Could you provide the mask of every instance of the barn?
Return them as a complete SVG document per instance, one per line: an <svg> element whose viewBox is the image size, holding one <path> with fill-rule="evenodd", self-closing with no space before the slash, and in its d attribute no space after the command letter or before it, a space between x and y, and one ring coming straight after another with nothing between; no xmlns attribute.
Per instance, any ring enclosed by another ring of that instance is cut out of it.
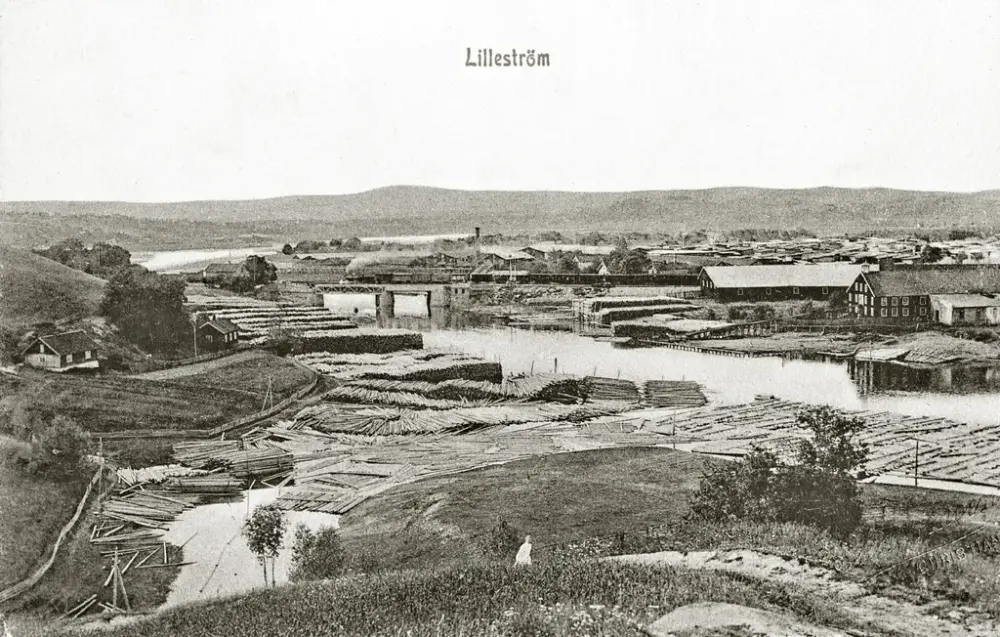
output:
<svg viewBox="0 0 1000 637"><path fill-rule="evenodd" d="M52 371L61 372L72 369L87 368L94 369L99 368L98 355L98 345L84 330L76 330L67 332L39 337L33 340L22 352L22 356L26 365Z"/></svg>
<svg viewBox="0 0 1000 637"><path fill-rule="evenodd" d="M786 265L720 266L704 266L699 275L699 281L703 294L724 301L776 301L794 299L811 299L824 300L837 290L846 292L862 272L862 266L837 263Z"/></svg>

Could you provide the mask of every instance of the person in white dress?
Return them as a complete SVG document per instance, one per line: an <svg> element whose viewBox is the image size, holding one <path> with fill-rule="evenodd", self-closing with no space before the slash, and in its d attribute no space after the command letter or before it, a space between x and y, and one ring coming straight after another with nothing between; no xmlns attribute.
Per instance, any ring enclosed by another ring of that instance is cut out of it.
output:
<svg viewBox="0 0 1000 637"><path fill-rule="evenodd" d="M526 535L524 542L520 547L516 555L515 562L516 565L531 565L531 551L532 547L531 540L531 535Z"/></svg>

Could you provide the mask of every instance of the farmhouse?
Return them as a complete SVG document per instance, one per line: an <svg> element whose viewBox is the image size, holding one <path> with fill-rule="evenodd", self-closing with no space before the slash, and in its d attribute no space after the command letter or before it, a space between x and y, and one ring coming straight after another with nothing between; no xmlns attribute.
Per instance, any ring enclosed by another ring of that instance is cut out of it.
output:
<svg viewBox="0 0 1000 637"><path fill-rule="evenodd" d="M943 310L947 317L958 317L959 313L951 311L961 309L962 321L968 309L983 309L983 321L986 315L984 300L939 299L936 315L932 314L931 296L976 295L1000 293L1000 268L985 266L932 265L928 266L909 266L859 274L849 289L849 300L852 311L859 316L900 321L919 321L940 320ZM979 305L971 307L963 304L972 302Z"/></svg>
<svg viewBox="0 0 1000 637"><path fill-rule="evenodd" d="M202 282L208 285L217 285L225 283L234 275L240 267L240 264L222 263L214 263L208 265L202 270L201 275Z"/></svg>
<svg viewBox="0 0 1000 637"><path fill-rule="evenodd" d="M239 337L239 328L230 320L223 318L214 318L200 324L198 328L198 345L200 351L216 351L235 347Z"/></svg>
<svg viewBox="0 0 1000 637"><path fill-rule="evenodd" d="M497 247L485 247L480 250L482 260L490 263L493 270L526 271L536 261L533 257L525 252L520 250L514 250Z"/></svg>
<svg viewBox="0 0 1000 637"><path fill-rule="evenodd" d="M1000 297L994 294L948 294L946 295L930 295L930 305L933 318L936 322L946 325L1000 325Z"/></svg>
<svg viewBox="0 0 1000 637"><path fill-rule="evenodd" d="M846 291L862 271L861 265L832 264L798 265L709 266L703 267L699 275L699 281L703 294L725 301L753 300L826 299L836 290Z"/></svg>
<svg viewBox="0 0 1000 637"><path fill-rule="evenodd" d="M59 372L77 368L98 368L98 344L81 329L63 333L39 337L34 340L22 353L25 364L32 367L41 368Z"/></svg>

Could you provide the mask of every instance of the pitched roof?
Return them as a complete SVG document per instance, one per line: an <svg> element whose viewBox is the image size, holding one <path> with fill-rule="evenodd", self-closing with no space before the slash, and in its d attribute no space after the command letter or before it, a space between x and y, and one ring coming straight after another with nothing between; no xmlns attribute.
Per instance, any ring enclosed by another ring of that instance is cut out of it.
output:
<svg viewBox="0 0 1000 637"><path fill-rule="evenodd" d="M98 349L98 345L87 333L82 330L77 330L58 334L42 336L32 343L32 347L36 341L40 341L57 353L62 355L81 352L88 350L92 351Z"/></svg>
<svg viewBox="0 0 1000 637"><path fill-rule="evenodd" d="M994 267L945 265L947 266L908 266L866 274L866 278L876 296L914 296L919 295L1000 292L1000 268Z"/></svg>
<svg viewBox="0 0 1000 637"><path fill-rule="evenodd" d="M520 250L498 247L483 247L480 252L484 255L492 255L505 260L535 260L531 255Z"/></svg>
<svg viewBox="0 0 1000 637"><path fill-rule="evenodd" d="M941 295L931 295L932 300L938 300L946 303L954 308L970 308L993 307L1000 307L1000 297L977 294L943 294Z"/></svg>
<svg viewBox="0 0 1000 637"><path fill-rule="evenodd" d="M709 276L717 288L814 287L848 288L862 271L860 266L848 264L832 263L828 264L796 265L705 266L701 271Z"/></svg>
<svg viewBox="0 0 1000 637"><path fill-rule="evenodd" d="M207 274L232 274L239 268L241 264L217 263L213 263L208 265L204 268L203 272Z"/></svg>
<svg viewBox="0 0 1000 637"><path fill-rule="evenodd" d="M201 328L209 327L223 334L238 331L238 327L228 319L222 318L207 321L206 323L202 324Z"/></svg>

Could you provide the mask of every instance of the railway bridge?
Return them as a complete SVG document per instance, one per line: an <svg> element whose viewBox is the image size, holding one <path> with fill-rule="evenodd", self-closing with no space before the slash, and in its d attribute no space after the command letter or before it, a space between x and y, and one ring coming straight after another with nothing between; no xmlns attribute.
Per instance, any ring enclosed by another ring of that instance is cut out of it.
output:
<svg viewBox="0 0 1000 637"><path fill-rule="evenodd" d="M448 307L450 298L450 291L447 284L394 283L390 284L368 284L338 283L336 284L317 284L312 287L317 293L340 294L353 294L374 295L377 311L382 315L389 318L393 317L395 313L395 299L396 295L415 296L425 296L429 315L432 307Z"/></svg>

